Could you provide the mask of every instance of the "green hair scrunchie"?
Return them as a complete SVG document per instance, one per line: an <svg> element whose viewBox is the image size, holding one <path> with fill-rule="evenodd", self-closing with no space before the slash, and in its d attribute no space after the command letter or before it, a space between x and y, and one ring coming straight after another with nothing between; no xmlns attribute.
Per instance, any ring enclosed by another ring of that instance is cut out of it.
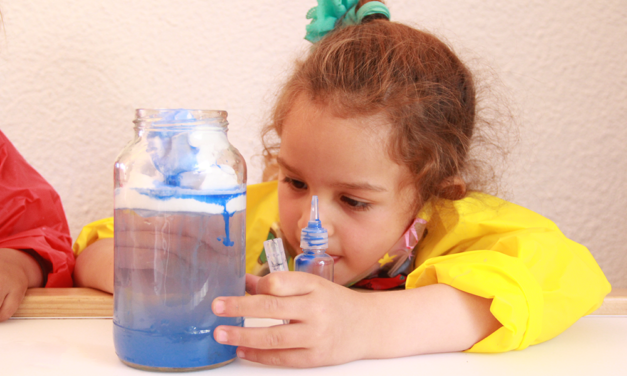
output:
<svg viewBox="0 0 627 376"><path fill-rule="evenodd" d="M315 43L323 38L329 32L335 28L339 21L340 26L356 25L361 23L364 17L374 14L381 14L390 20L390 12L386 5L380 2L376 1L365 3L358 11L354 11L359 0L318 0L318 6L310 9L307 13L306 18L312 20L310 24L306 26L306 34L305 39L313 43Z"/></svg>

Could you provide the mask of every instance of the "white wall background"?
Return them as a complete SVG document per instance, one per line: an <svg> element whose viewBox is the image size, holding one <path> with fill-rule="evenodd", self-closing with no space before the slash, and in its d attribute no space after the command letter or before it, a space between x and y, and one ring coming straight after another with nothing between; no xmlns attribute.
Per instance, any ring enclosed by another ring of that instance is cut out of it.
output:
<svg viewBox="0 0 627 376"><path fill-rule="evenodd" d="M317 3L313 0L134 0L0 0L5 32L0 37L0 128L24 155L61 194L74 238L86 223L112 214L112 167L117 154L132 136L133 109L173 107L224 109L229 112L231 142L238 147L249 163L249 183L260 182L260 161L252 157L260 153L259 130L268 113L275 92L293 61L309 44L303 40L306 11ZM503 83L492 92L504 91L519 128L520 141L515 148L503 184L507 198L553 219L569 237L589 247L615 288L627 285L627 1L497 0L388 0L393 19L427 29L446 39L472 66L492 69Z"/></svg>

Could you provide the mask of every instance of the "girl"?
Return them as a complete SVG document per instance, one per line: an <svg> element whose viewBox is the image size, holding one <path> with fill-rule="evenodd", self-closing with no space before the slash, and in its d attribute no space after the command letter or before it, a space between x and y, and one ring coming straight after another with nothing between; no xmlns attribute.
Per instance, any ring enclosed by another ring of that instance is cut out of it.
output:
<svg viewBox="0 0 627 376"><path fill-rule="evenodd" d="M238 346L238 357L261 363L298 367L338 364L358 359L399 357L418 354L455 351L498 352L525 348L554 337L584 315L598 308L611 286L586 248L567 239L552 222L523 208L478 191L480 174L468 155L477 132L475 85L469 71L451 50L433 35L389 21L389 12L381 2L321 1L310 13L307 39L316 42L306 59L299 63L278 97L271 123L265 129L266 176L271 179L276 172L279 179L248 188L247 227L247 270L247 287L250 296L216 298L211 306L216 315L291 319L291 324L264 328L217 327L213 336L218 342ZM310 274L283 272L264 275L263 241L270 236L281 236L291 257L298 254L300 230L307 225L312 194L318 196L322 223L329 235L329 253L335 260L335 283ZM92 241L108 235L79 237L78 251L91 243L84 255L111 254L111 245ZM421 223L426 223L425 235L403 260L396 250L397 244L420 238ZM406 289L366 294L344 287L351 285L377 289L402 286ZM96 232L111 221L87 228L85 234Z"/></svg>

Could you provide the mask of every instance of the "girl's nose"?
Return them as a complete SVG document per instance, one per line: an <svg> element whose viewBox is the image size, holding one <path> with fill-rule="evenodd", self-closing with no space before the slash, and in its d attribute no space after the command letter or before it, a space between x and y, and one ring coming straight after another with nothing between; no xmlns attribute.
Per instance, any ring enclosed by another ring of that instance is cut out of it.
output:
<svg viewBox="0 0 627 376"><path fill-rule="evenodd" d="M327 200L319 200L319 218L321 222L322 227L326 229L329 239L333 235L334 231L334 226L332 225L333 221L331 220L333 216L332 211L333 207L331 202Z"/></svg>
<svg viewBox="0 0 627 376"><path fill-rule="evenodd" d="M301 213L300 217L298 221L299 235L301 230L309 225L308 224L308 223L310 216L309 206L304 206L306 207L301 208Z"/></svg>
<svg viewBox="0 0 627 376"><path fill-rule="evenodd" d="M320 218L323 229L324 227L327 231L328 237L330 238L333 236L334 232L334 227L331 220L330 219L330 215L322 215L321 213Z"/></svg>

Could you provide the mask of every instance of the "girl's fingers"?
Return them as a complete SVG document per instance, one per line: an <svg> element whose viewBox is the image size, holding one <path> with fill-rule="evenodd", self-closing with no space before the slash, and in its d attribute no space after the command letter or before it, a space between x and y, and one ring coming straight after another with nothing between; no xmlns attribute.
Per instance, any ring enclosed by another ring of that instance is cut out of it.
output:
<svg viewBox="0 0 627 376"><path fill-rule="evenodd" d="M250 293L254 292L256 295L245 296L241 297L234 296L218 297L212 302L212 310L217 316L228 317L248 317L282 319L302 319L307 315L312 314L320 308L320 304L315 304L306 296L318 288L338 288L335 284L320 277L306 273L292 272L276 272L256 280L254 276L247 276L246 283Z"/></svg>
<svg viewBox="0 0 627 376"><path fill-rule="evenodd" d="M252 295L256 295L257 293L257 284L261 277L246 273L245 278L245 288L246 292Z"/></svg>
<svg viewBox="0 0 627 376"><path fill-rule="evenodd" d="M12 317L12 316L17 310L23 297L23 293L20 297L20 293L10 292L0 299L1 300L0 305L0 322L7 320Z"/></svg>
<svg viewBox="0 0 627 376"><path fill-rule="evenodd" d="M3 291L0 291L0 322L5 320L8 319L7 314L4 312L8 312L8 308L5 307L5 303L6 297L8 294Z"/></svg>
<svg viewBox="0 0 627 376"><path fill-rule="evenodd" d="M214 334L214 339L221 344L236 346L241 346L259 349L284 349L308 347L311 341L311 334L305 332L305 325L299 324L291 324L289 325L279 325L271 327L251 328L246 328L231 326L220 326L215 329Z"/></svg>
<svg viewBox="0 0 627 376"><path fill-rule="evenodd" d="M279 297L259 294L250 296L238 297L220 297L215 299L212 304L212 310L217 316L226 317L250 317L261 318L284 319L301 319L307 310L306 303L293 300L297 297Z"/></svg>
<svg viewBox="0 0 627 376"><path fill-rule="evenodd" d="M257 284L257 294L264 294L278 296L284 296L305 295L311 293L315 289L322 284L328 284L333 285L333 283L321 277L312 274L301 272L276 272L267 275L260 279Z"/></svg>
<svg viewBox="0 0 627 376"><path fill-rule="evenodd" d="M237 356L241 359L268 365L289 367L298 368L305 368L325 365L329 365L329 359L323 356L317 355L311 350L301 348L295 349L265 350L242 347L237 348Z"/></svg>

